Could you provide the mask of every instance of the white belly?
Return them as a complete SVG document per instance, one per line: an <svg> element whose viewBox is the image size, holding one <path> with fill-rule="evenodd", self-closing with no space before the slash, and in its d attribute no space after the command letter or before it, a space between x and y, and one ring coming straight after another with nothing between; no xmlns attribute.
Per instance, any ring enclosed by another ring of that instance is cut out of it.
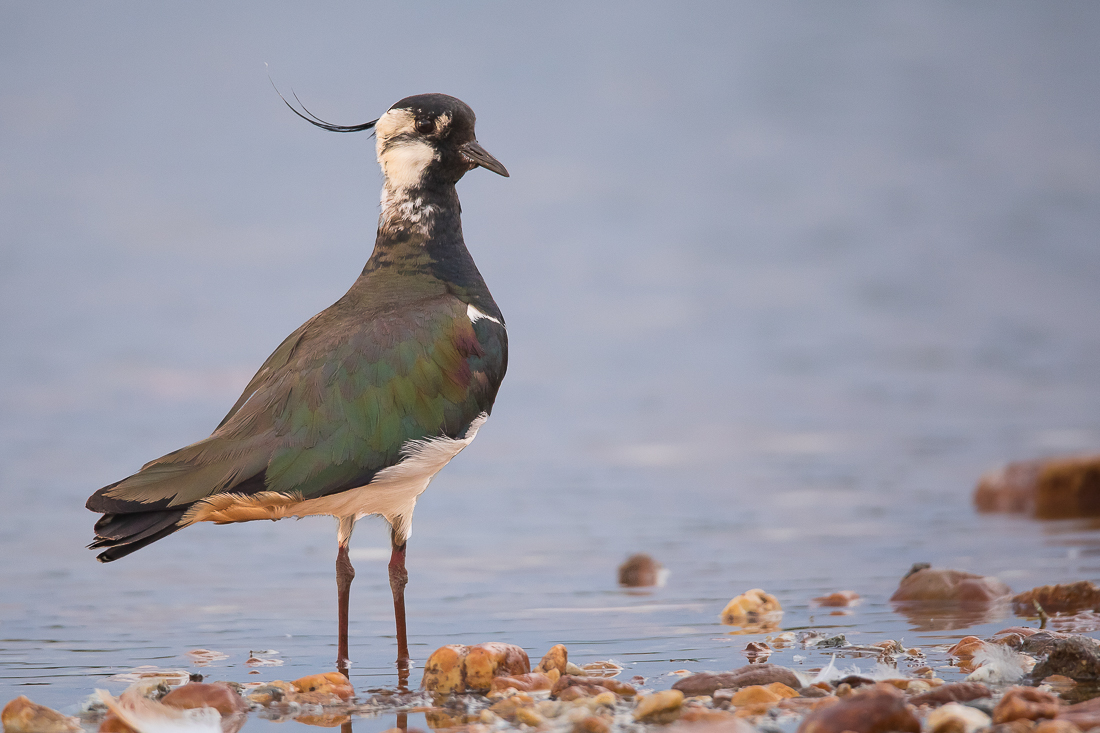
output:
<svg viewBox="0 0 1100 733"><path fill-rule="evenodd" d="M392 525L396 538L404 542L411 534L411 520L417 499L433 478L446 464L471 443L489 415L483 412L475 418L461 439L442 437L407 442L402 449L403 458L399 463L378 472L369 484L327 496L302 500L276 492L266 491L249 496L226 494L214 496L197 506L189 521L231 522L321 515L334 516L340 519L340 541L345 544L355 521L365 516L375 514L382 516Z"/></svg>

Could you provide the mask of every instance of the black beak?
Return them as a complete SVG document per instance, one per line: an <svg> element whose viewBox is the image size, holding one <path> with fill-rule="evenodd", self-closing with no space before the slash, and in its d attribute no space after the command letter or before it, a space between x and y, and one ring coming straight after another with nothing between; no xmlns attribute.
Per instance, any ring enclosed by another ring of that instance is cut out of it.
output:
<svg viewBox="0 0 1100 733"><path fill-rule="evenodd" d="M464 159L474 166L479 166L505 177L509 177L509 173L503 165L483 148L480 145L476 140L474 140L461 145L459 149Z"/></svg>

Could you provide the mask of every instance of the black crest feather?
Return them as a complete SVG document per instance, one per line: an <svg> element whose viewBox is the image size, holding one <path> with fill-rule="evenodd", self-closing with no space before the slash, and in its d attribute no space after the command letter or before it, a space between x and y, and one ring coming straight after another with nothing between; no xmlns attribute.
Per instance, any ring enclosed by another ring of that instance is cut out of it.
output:
<svg viewBox="0 0 1100 733"><path fill-rule="evenodd" d="M301 107L304 112L299 112L296 108L287 101L269 77L274 89L288 108L298 116L310 123L323 129L330 131L343 133L364 131L372 129L378 121L377 119L372 121L355 125L337 125L323 120L309 111L292 90L292 95Z"/></svg>

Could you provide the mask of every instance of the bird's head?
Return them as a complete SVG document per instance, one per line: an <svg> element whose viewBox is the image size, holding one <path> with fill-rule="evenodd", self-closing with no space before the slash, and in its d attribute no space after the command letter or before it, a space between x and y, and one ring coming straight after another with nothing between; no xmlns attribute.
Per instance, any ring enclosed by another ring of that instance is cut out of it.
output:
<svg viewBox="0 0 1100 733"><path fill-rule="evenodd" d="M474 134L475 116L470 107L456 98L442 94L426 94L408 97L394 104L375 124L378 160L390 185L398 189L414 188L431 179L451 184L457 182L467 171L480 166L506 177L509 175L505 167L478 144Z"/></svg>
<svg viewBox="0 0 1100 733"><path fill-rule="evenodd" d="M317 126L336 132L353 132L375 129L378 159L390 189L409 190L435 182L453 185L469 170L480 166L505 177L509 176L506 168L479 144L474 134L475 118L473 110L459 99L443 94L434 93L411 96L401 100L375 121L352 126L335 125L319 119L303 107L305 115L287 103L295 113Z"/></svg>

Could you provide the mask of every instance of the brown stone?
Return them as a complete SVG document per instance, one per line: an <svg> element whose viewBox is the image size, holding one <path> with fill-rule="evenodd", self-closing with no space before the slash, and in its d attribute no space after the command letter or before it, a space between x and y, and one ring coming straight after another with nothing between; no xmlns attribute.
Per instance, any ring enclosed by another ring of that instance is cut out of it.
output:
<svg viewBox="0 0 1100 733"><path fill-rule="evenodd" d="M1073 636L1065 639L1054 639L1050 644L1047 656L1031 670L1031 679L1039 680L1052 675L1062 675L1077 681L1091 681L1100 679L1100 650L1091 638L1083 636Z"/></svg>
<svg viewBox="0 0 1100 733"><path fill-rule="evenodd" d="M678 717L685 697L683 693L677 690L663 690L639 698L633 714L634 720L647 723L667 724Z"/></svg>
<svg viewBox="0 0 1100 733"><path fill-rule="evenodd" d="M444 646L434 651L429 657L425 664L422 680L422 687L431 692L441 693L464 692L466 688L464 679L463 664L467 651L466 645L453 644Z"/></svg>
<svg viewBox="0 0 1100 733"><path fill-rule="evenodd" d="M136 731L121 720L118 716L111 712L102 720L98 728L98 733L137 733ZM8 728L4 727L5 733L7 733Z"/></svg>
<svg viewBox="0 0 1100 733"><path fill-rule="evenodd" d="M261 685L248 691L247 696L250 701L266 706L283 700L289 695L297 694L297 689L291 683L280 680L275 680Z"/></svg>
<svg viewBox="0 0 1100 733"><path fill-rule="evenodd" d="M644 587L657 585L660 578L661 565L650 556L643 553L630 556L618 569L619 584L626 587Z"/></svg>
<svg viewBox="0 0 1100 733"><path fill-rule="evenodd" d="M1089 581L1080 581L1075 583L1040 586L1012 597L1013 612L1019 616L1030 617L1038 616L1035 603L1047 613L1073 613L1083 610L1100 611L1100 588Z"/></svg>
<svg viewBox="0 0 1100 733"><path fill-rule="evenodd" d="M891 685L877 685L854 693L837 703L816 710L806 717L798 729L798 733L842 733L847 730L856 733L884 733L896 731L910 733L919 733L921 726L913 708L906 703L904 694Z"/></svg>
<svg viewBox="0 0 1100 733"><path fill-rule="evenodd" d="M1093 516L1100 514L1100 454L1091 456L1067 457L1010 463L1002 469L989 472L982 476L974 495L974 502L979 511L1026 512L1038 518L1048 519Z"/></svg>
<svg viewBox="0 0 1100 733"><path fill-rule="evenodd" d="M1059 719L1041 721L1033 728L1032 733L1081 733L1082 729L1070 721L1059 718Z"/></svg>
<svg viewBox="0 0 1100 733"><path fill-rule="evenodd" d="M1035 503L1042 461L1023 461L1010 463L1001 468L989 471L980 477L973 499L976 508L980 512L1034 513Z"/></svg>
<svg viewBox="0 0 1100 733"><path fill-rule="evenodd" d="M515 645L498 642L489 642L470 647L464 661L465 683L467 690L487 690L491 688L492 679L497 676L510 676L518 674L526 674L530 672L530 664L528 656L523 649Z"/></svg>
<svg viewBox="0 0 1100 733"><path fill-rule="evenodd" d="M1088 730L1100 725L1100 698L1094 698L1087 701L1063 707L1059 712L1057 719L1075 724L1082 730Z"/></svg>
<svg viewBox="0 0 1100 733"><path fill-rule="evenodd" d="M853 591L839 591L812 599L817 605L825 607L846 607L854 605L860 600L859 594Z"/></svg>
<svg viewBox="0 0 1100 733"><path fill-rule="evenodd" d="M526 674L530 672L530 664L526 652L518 646L497 642L490 642L468 647L461 645L446 645L432 653L425 664L421 687L432 692L443 693L490 690L494 677Z"/></svg>
<svg viewBox="0 0 1100 733"><path fill-rule="evenodd" d="M511 718L519 708L533 703L533 698L529 695L525 693L520 693L508 697L490 706L489 710L503 718Z"/></svg>
<svg viewBox="0 0 1100 733"><path fill-rule="evenodd" d="M1029 687L1016 686L1008 689L993 711L992 718L995 724L1004 723L1019 720L1034 720L1057 717L1059 711L1060 703L1056 695Z"/></svg>
<svg viewBox="0 0 1100 733"><path fill-rule="evenodd" d="M306 676L296 680L292 684L301 693L315 693L331 695L345 701L351 699L354 695L354 688L346 676L337 672L330 672Z"/></svg>
<svg viewBox="0 0 1100 733"><path fill-rule="evenodd" d="M743 651L746 657L751 661L763 661L767 659L772 652L771 648L764 642L749 642Z"/></svg>
<svg viewBox="0 0 1100 733"><path fill-rule="evenodd" d="M223 716L247 712L250 707L237 692L224 683L189 683L172 690L159 701L165 705L179 709L192 709L204 707L213 707Z"/></svg>
<svg viewBox="0 0 1100 733"><path fill-rule="evenodd" d="M351 720L351 716L345 713L327 713L329 714L311 715L299 715L294 718L295 722L316 727L320 727L333 728L341 726Z"/></svg>
<svg viewBox="0 0 1100 733"><path fill-rule="evenodd" d="M540 672L533 672L521 675L497 677L492 680L490 692L502 691L511 688L524 692L551 690L554 684L550 677Z"/></svg>
<svg viewBox="0 0 1100 733"><path fill-rule="evenodd" d="M566 646L559 644L554 646L545 654L536 667L534 671L541 672L548 672L552 669L556 669L558 673L564 675L566 672L566 667L568 663L568 652Z"/></svg>
<svg viewBox="0 0 1100 733"><path fill-rule="evenodd" d="M1033 733L1035 725L1033 721L1022 719L1017 720L995 725L988 729L988 733Z"/></svg>
<svg viewBox="0 0 1100 733"><path fill-rule="evenodd" d="M1073 638L1073 634L1047 630L1040 630L1033 634L1023 638L1020 643L1019 650L1025 653L1037 656L1044 656L1049 654L1056 640Z"/></svg>
<svg viewBox="0 0 1100 733"><path fill-rule="evenodd" d="M685 710L675 724L665 729L669 733L757 733L757 729L747 722L726 713L727 717L716 720L707 720L689 719L689 713ZM707 711L711 712L724 712L722 711Z"/></svg>
<svg viewBox="0 0 1100 733"><path fill-rule="evenodd" d="M795 673L781 666L773 664L752 664L724 673L697 673L681 679L672 685L672 689L681 690L686 696L711 695L718 689L727 688L733 689L754 685L766 685L773 682L780 682L792 688L802 686Z"/></svg>
<svg viewBox="0 0 1100 733"><path fill-rule="evenodd" d="M1022 647L1024 640L1035 634L1039 630L1033 628L1016 626L1003 629L989 638L989 642L1009 647L1018 650Z"/></svg>
<svg viewBox="0 0 1100 733"><path fill-rule="evenodd" d="M611 721L602 716L590 715L574 723L571 733L609 733L611 729Z"/></svg>
<svg viewBox="0 0 1100 733"><path fill-rule="evenodd" d="M897 590L890 599L893 602L923 602L973 604L990 604L1011 595L1011 589L996 578L983 576L957 570L926 568L912 573L903 578Z"/></svg>
<svg viewBox="0 0 1100 733"><path fill-rule="evenodd" d="M734 693L729 700L732 706L739 707L749 705L757 705L761 703L776 703L785 697L772 690L760 685L755 685L741 688Z"/></svg>
<svg viewBox="0 0 1100 733"><path fill-rule="evenodd" d="M20 696L8 702L0 713L0 719L5 733L78 733L82 729L77 719L62 714L47 707L32 702L25 696Z"/></svg>
<svg viewBox="0 0 1100 733"><path fill-rule="evenodd" d="M712 709L701 707L687 707L685 706L677 720L681 723L690 724L715 723L721 723L733 721L737 719L733 713L725 710Z"/></svg>
<svg viewBox="0 0 1100 733"><path fill-rule="evenodd" d="M986 642L975 636L966 636L960 640L947 651L948 655L961 659L968 659L972 658L974 654L985 646Z"/></svg>
<svg viewBox="0 0 1100 733"><path fill-rule="evenodd" d="M595 689L596 691L588 694L598 694L606 689L622 697L634 697L637 693L636 689L629 684L612 678L607 678L571 675L562 675L552 688L552 695L562 699L560 692L575 686L581 689Z"/></svg>
<svg viewBox="0 0 1100 733"><path fill-rule="evenodd" d="M757 621L765 617L774 617L782 614L782 607L776 598L760 589L753 589L732 599L723 610L720 617L723 624L736 625Z"/></svg>
<svg viewBox="0 0 1100 733"><path fill-rule="evenodd" d="M957 682L944 684L933 689L910 698L910 702L915 705L926 705L939 706L951 702L957 702L961 703L992 696L992 691L985 684L974 682Z"/></svg>
<svg viewBox="0 0 1100 733"><path fill-rule="evenodd" d="M572 702L576 700L588 697L593 697L604 690L593 685L576 684L578 685L570 685L552 694L559 700L565 702Z"/></svg>
<svg viewBox="0 0 1100 733"><path fill-rule="evenodd" d="M974 708L955 703L949 703L931 712L925 720L925 728L928 733L974 733L988 728L991 722L990 717L985 713Z"/></svg>

